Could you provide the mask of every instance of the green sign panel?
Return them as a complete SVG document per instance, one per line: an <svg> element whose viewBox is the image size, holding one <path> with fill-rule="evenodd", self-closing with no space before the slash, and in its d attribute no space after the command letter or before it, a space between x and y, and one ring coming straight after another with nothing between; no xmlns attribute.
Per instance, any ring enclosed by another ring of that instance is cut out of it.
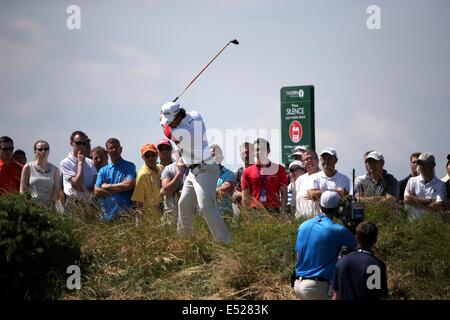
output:
<svg viewBox="0 0 450 320"><path fill-rule="evenodd" d="M288 165L292 160L290 156L295 146L305 146L309 149L315 149L314 105L314 86L309 85L307 86L298 86L284 87L280 89L281 99L281 140L282 162L288 169Z"/></svg>

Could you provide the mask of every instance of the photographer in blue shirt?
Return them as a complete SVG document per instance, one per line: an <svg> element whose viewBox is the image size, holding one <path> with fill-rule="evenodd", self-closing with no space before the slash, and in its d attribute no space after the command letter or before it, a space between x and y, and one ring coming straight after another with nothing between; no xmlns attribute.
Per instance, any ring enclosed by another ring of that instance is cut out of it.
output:
<svg viewBox="0 0 450 320"><path fill-rule="evenodd" d="M296 279L294 285L294 293L302 300L327 300L331 299L331 295L330 284L333 278L335 266L341 249L344 246L350 249L354 249L357 245L355 237L348 229L332 220L337 214L339 209L340 195L337 191L331 190L327 190L322 193L320 200L320 205L321 213L301 224L298 230L298 234L295 249L297 257L297 262L295 268Z"/></svg>

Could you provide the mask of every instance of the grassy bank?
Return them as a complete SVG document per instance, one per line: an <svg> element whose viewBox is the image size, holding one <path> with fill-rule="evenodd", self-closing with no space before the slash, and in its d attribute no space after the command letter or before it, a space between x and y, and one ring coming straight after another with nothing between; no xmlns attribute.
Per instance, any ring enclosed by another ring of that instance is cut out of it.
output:
<svg viewBox="0 0 450 320"><path fill-rule="evenodd" d="M90 262L90 268L83 270L82 289L77 291L66 292L62 299L296 299L288 283L294 262L293 253L298 222L287 219L280 219L268 215L256 216L244 211L240 225L229 225L234 239L230 246L214 242L206 224L198 216L195 222L195 232L190 238L178 238L175 225L161 225L159 213L150 212L137 223L134 219L111 223L75 221L75 231L86 240L81 250ZM377 254L387 263L390 294L392 299L450 299L450 226L439 217L431 215L419 221L408 223L404 212L397 207L386 207L382 205L370 205L366 211L367 219L375 222L380 230Z"/></svg>

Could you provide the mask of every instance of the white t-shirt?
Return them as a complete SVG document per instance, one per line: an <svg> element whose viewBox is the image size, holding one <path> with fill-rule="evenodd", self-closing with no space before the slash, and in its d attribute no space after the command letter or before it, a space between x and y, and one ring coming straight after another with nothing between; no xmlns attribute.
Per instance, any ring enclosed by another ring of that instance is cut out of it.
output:
<svg viewBox="0 0 450 320"><path fill-rule="evenodd" d="M308 181L310 177L309 173L305 173L296 180L296 184L295 186L297 191L296 200L296 208L295 217L298 219L303 216L309 217L314 216L320 213L320 208L318 202L308 199L306 199L307 195L308 185Z"/></svg>
<svg viewBox="0 0 450 320"><path fill-rule="evenodd" d="M63 185L64 193L68 196L73 196L79 198L85 198L89 196L89 193L85 192L80 192L73 189L70 179L76 176L78 169L77 158L73 156L70 152L68 156L60 162L60 170L63 177ZM83 166L83 178L84 186L88 189L93 189L96 181L97 171L95 167L94 163L90 158L85 158Z"/></svg>
<svg viewBox="0 0 450 320"><path fill-rule="evenodd" d="M185 165L198 164L208 159L211 164L215 161L210 157L210 153L207 140L205 126L201 115L195 111L191 112L186 114L186 116L177 127L172 129L172 137L179 141L177 147L182 150L182 157Z"/></svg>
<svg viewBox="0 0 450 320"><path fill-rule="evenodd" d="M308 180L307 188L308 190L313 189L319 189L323 191L326 190L336 190L340 188L345 189L348 193L350 190L350 181L348 177L336 171L335 175L331 177L327 177L323 171L319 171L311 176Z"/></svg>
<svg viewBox="0 0 450 320"><path fill-rule="evenodd" d="M409 195L414 195L417 197L436 200L438 202L446 200L446 192L445 183L440 180L434 176L430 182L426 183L421 174L415 177L411 177L408 181L405 189L404 196ZM405 205L405 207L409 213L409 217L413 219L418 218L423 215L426 210L422 208L410 205Z"/></svg>

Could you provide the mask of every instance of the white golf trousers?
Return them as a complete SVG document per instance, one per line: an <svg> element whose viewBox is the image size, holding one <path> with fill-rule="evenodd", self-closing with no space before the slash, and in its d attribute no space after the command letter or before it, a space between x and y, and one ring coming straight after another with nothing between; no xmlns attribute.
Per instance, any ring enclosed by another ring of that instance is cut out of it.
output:
<svg viewBox="0 0 450 320"><path fill-rule="evenodd" d="M193 227L194 215L198 206L200 215L204 217L215 240L221 241L225 243L231 242L231 235L220 213L215 204L217 182L219 175L219 166L216 164L202 164L193 171L197 173L195 176L191 169L185 181L178 204L178 224L177 228L180 235L187 235L193 232Z"/></svg>

